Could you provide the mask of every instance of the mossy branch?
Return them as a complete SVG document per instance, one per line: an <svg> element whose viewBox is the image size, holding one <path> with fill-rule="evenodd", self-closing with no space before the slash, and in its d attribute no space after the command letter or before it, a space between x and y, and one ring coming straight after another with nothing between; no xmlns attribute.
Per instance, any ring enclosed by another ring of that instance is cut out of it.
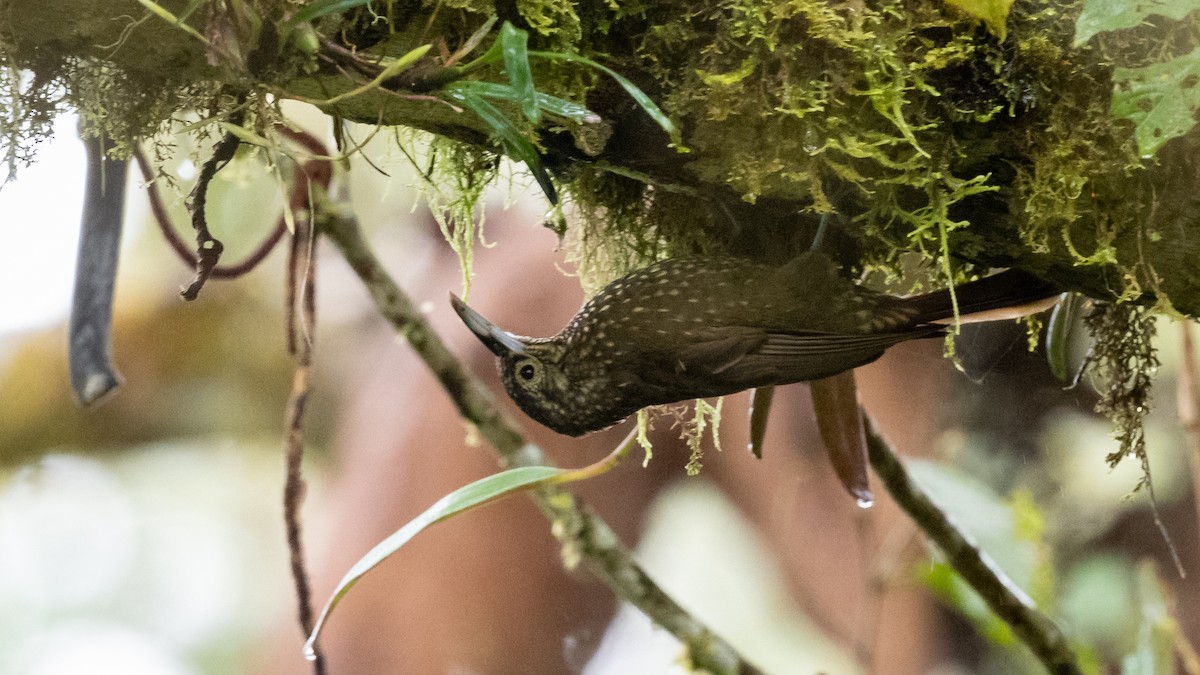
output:
<svg viewBox="0 0 1200 675"><path fill-rule="evenodd" d="M886 439L880 434L869 416L866 416L869 460L891 496L946 556L950 565L981 597L997 616L1010 625L1015 633L1051 673L1058 675L1076 675L1082 672L1065 636L1051 619L1037 610L1033 603L950 518L912 479Z"/></svg>
<svg viewBox="0 0 1200 675"><path fill-rule="evenodd" d="M585 101L600 121L583 125L544 120L517 128L536 151L523 159L544 165L586 214L594 215L601 238L759 257L788 253L821 213L837 211L839 227L830 244L842 264L893 262L904 252L922 252L928 262L1022 267L1096 298L1133 297L1146 305L1166 297L1182 315L1200 316L1200 278L1190 272L1200 246L1194 235L1200 128L1166 142L1151 162L1138 157L1129 124L1110 115L1111 64L1138 65L1169 43L1152 27L1108 41L1101 35L1086 47L1068 47L1074 28L1072 3L1018 2L1007 20L1008 41L999 41L936 3L913 6L894 0L852 10L815 1L762 6L729 2L700 17L673 0L658 0L639 13L623 13L602 2L520 6L510 20L529 29L527 56L576 59L544 64L526 74L538 77L536 94L567 102ZM431 15L418 3L391 2L386 29L351 10L305 25L326 39L297 46L286 17L264 11L251 22L237 12L187 19L201 35L220 34L224 45L207 45L173 23L150 14L130 17L129 1L9 0L0 20L0 98L14 100L9 129L45 130L44 116L71 105L120 144L160 129L180 110L204 107L214 92L231 86L263 99L314 99L331 115L378 126L405 125L495 152L493 129L445 96L448 80L470 75L473 83L497 85L499 61L470 74L460 62L492 36L470 35L497 11L484 2ZM599 59L644 90L687 130L688 153L672 153L669 138L619 87L578 67L582 59ZM15 136L0 150L14 167L32 152ZM509 112L538 109L538 97L520 96ZM177 14L188 6L180 0L160 5ZM1122 45L1133 50L1117 63L1111 52ZM386 64L412 66L392 79ZM686 195L704 195L706 216ZM35 73L23 88L20 69ZM833 74L826 63L845 65Z"/></svg>

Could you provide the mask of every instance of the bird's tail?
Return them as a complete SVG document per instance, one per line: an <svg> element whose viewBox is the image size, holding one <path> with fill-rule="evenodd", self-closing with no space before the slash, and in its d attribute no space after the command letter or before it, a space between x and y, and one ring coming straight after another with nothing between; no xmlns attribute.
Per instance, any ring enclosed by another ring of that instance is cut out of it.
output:
<svg viewBox="0 0 1200 675"><path fill-rule="evenodd" d="M1012 269L978 280L955 286L953 299L950 290L946 289L907 298L918 310L918 323L949 323L955 316L954 304L956 300L960 322L967 323L1017 318L1042 311L1050 307L1062 290L1054 285L1024 271Z"/></svg>

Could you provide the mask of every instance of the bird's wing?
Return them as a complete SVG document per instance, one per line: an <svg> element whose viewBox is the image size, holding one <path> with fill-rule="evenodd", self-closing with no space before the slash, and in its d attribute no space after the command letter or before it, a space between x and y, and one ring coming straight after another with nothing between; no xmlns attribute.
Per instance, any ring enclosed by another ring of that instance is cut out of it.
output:
<svg viewBox="0 0 1200 675"><path fill-rule="evenodd" d="M823 378L874 361L890 346L909 339L939 335L944 330L936 326L923 326L912 331L862 334L849 334L811 331L769 331L760 329L723 327L703 330L701 339L696 339L676 353L675 374L681 377L693 376L719 382L734 390L770 384L782 384Z"/></svg>
<svg viewBox="0 0 1200 675"><path fill-rule="evenodd" d="M761 348L768 342L769 334L762 329L742 327L715 327L695 331L693 339L675 354L676 362L673 367L677 374L685 372L698 375L713 375L721 373L735 365L747 355Z"/></svg>
<svg viewBox="0 0 1200 675"><path fill-rule="evenodd" d="M758 328L720 326L690 330L685 344L676 348L666 348L651 354L642 354L647 361L644 368L626 370L626 376L637 382L628 388L648 392L655 401L664 402L720 395L734 392L752 385L742 385L743 373L731 378L725 375L730 369L737 369L739 363L767 342L768 332Z"/></svg>
<svg viewBox="0 0 1200 675"><path fill-rule="evenodd" d="M806 332L771 332L762 347L742 359L742 366L751 372L769 367L773 371L776 384L815 380L830 376L872 362L881 356L887 348L906 340L939 335L944 332L942 328L934 326L922 326L909 331L857 334Z"/></svg>
<svg viewBox="0 0 1200 675"><path fill-rule="evenodd" d="M864 351L883 350L893 345L906 340L940 333L944 330L936 326L913 331L857 334L826 333L822 332L772 332L767 334L767 338L763 345L756 353L765 356L775 356L780 358L826 356Z"/></svg>

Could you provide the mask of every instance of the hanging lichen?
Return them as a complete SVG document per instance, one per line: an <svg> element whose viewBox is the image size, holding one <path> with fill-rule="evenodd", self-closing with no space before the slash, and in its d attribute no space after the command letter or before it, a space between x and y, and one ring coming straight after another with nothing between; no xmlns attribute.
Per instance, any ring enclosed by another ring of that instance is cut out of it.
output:
<svg viewBox="0 0 1200 675"><path fill-rule="evenodd" d="M1105 459L1113 466L1132 454L1143 466L1143 475L1137 487L1141 488L1149 483L1148 458L1146 453L1144 421L1151 409L1151 384L1159 364L1153 341L1156 333L1155 317L1152 309L1131 303L1101 303L1084 320L1095 341L1090 371L1101 395L1095 409L1112 420L1114 437L1119 441L1119 448Z"/></svg>
<svg viewBox="0 0 1200 675"><path fill-rule="evenodd" d="M498 175L498 158L493 154L466 144L419 132L397 133L397 144L408 156L423 179L417 186L445 239L459 258L463 277L464 295L470 290L475 242L482 236L485 216L482 200L485 191Z"/></svg>

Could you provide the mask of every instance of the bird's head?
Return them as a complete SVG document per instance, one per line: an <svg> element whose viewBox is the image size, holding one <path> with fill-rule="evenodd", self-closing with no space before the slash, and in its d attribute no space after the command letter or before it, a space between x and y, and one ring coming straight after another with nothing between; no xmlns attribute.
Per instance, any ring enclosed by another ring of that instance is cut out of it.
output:
<svg viewBox="0 0 1200 675"><path fill-rule="evenodd" d="M562 343L554 338L545 339L517 336L500 328L471 308L457 296L451 293L451 304L464 323L496 357L502 382L508 394L525 413L540 423L560 433L576 436L591 430L579 428L577 418L569 404L575 392L569 377L563 371L561 362L564 349Z"/></svg>

